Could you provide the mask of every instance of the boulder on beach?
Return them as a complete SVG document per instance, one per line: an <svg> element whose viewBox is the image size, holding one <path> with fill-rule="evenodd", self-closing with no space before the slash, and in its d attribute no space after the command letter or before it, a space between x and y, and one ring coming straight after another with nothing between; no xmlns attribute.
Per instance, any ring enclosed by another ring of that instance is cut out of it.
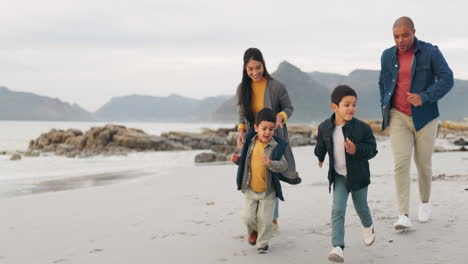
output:
<svg viewBox="0 0 468 264"><path fill-rule="evenodd" d="M29 148L27 153L48 152L54 152L55 154L70 157L86 157L103 154L104 155L119 155L134 151L182 150L191 149L179 143L161 137L147 134L143 131L138 129L129 128L119 125L107 125L103 127L94 127L84 133L76 129L61 130L53 129L46 133L41 134L37 139L30 141Z"/></svg>
<svg viewBox="0 0 468 264"><path fill-rule="evenodd" d="M201 153L195 156L195 160L194 158L195 163L204 163L222 161L227 161L227 155L220 154L218 153L211 152L209 153Z"/></svg>
<svg viewBox="0 0 468 264"><path fill-rule="evenodd" d="M16 153L14 153L10 158L10 160L14 161L17 160L21 160L22 158L22 156L20 154Z"/></svg>

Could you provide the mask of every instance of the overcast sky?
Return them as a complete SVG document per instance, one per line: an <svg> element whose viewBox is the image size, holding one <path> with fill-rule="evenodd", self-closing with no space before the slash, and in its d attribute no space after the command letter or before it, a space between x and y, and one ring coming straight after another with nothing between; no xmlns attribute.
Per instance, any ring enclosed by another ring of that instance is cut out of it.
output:
<svg viewBox="0 0 468 264"><path fill-rule="evenodd" d="M111 0L44 0L40 1L0 0L0 85L15 91L27 91L60 99L72 103L77 103L89 111L95 111L112 97L133 94L164 96L174 93L195 98L234 93L241 76L243 51L249 47L259 47L264 54L269 71L274 72L281 61L286 60L307 72L318 71L346 74L357 68L366 69L379 69L381 51L393 45L392 24L396 18L405 15L414 19L417 37L439 46L457 78L468 79L468 5L466 1L459 0L445 2L428 0L404 1L304 1L275 1L233 0L229 1L181 0L131 0L127 1Z"/></svg>

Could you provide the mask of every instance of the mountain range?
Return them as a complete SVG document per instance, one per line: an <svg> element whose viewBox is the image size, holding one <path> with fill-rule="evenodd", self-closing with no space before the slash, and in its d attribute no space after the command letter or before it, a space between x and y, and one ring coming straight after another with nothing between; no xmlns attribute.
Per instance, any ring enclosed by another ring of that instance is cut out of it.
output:
<svg viewBox="0 0 468 264"><path fill-rule="evenodd" d="M82 121L95 120L92 114L76 104L71 105L56 98L47 97L25 92L18 92L12 91L5 87L0 87L0 120L38 120L61 121Z"/></svg>
<svg viewBox="0 0 468 264"><path fill-rule="evenodd" d="M160 97L144 95L131 95L113 98L95 112L89 112L75 104L71 105L56 98L41 96L31 93L12 91L5 87L0 87L0 120L43 120L66 121L158 121L169 122L176 121L180 122L193 121L235 122L237 118L238 108L235 96L217 96L200 99L196 99L175 95ZM358 95L357 117L364 119L380 119L380 109L378 85L379 70L354 70L348 75L318 72L304 72L289 62L283 61L271 76L285 84L295 109L290 121L297 123L307 123L324 119L332 113L330 107L330 94L334 87L340 84L346 84L354 88ZM441 119L459 120L468 116L468 109L465 105L468 97L468 81L456 79L454 87L439 103ZM231 91L235 92L236 86Z"/></svg>

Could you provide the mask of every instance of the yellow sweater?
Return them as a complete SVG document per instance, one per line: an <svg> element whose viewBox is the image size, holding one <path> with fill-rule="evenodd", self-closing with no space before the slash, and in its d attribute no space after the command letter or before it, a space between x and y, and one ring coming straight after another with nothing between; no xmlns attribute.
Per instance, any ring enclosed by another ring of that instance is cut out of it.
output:
<svg viewBox="0 0 468 264"><path fill-rule="evenodd" d="M253 191L258 193L265 192L266 188L266 165L263 164L261 158L264 153L265 146L269 143L264 143L256 140L254 148L251 155L251 177L250 186Z"/></svg>
<svg viewBox="0 0 468 264"><path fill-rule="evenodd" d="M265 92L267 85L267 78L263 77L257 82L252 82L251 87L252 85L252 110L255 116L258 112L264 108L264 98ZM287 113L283 112L278 113L283 117L283 122L281 123L285 124L288 118ZM238 130L245 130L246 128L245 124L239 124L238 126Z"/></svg>
<svg viewBox="0 0 468 264"><path fill-rule="evenodd" d="M263 77L257 82L252 82L251 87L252 85L252 110L255 115L257 113L264 108L264 97L267 84L267 78Z"/></svg>

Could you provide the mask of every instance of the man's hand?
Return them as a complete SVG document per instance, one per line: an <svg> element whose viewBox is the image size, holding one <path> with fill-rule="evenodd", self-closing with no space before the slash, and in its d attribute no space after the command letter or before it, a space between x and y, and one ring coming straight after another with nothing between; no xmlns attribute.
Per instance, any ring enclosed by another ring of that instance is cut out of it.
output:
<svg viewBox="0 0 468 264"><path fill-rule="evenodd" d="M233 154L231 157L231 162L236 163L237 163L239 159L239 155L237 154Z"/></svg>
<svg viewBox="0 0 468 264"><path fill-rule="evenodd" d="M414 106L417 107L423 105L422 100L420 95L415 93L408 93L407 101Z"/></svg>
<svg viewBox="0 0 468 264"><path fill-rule="evenodd" d="M245 129L244 131L243 129L239 131L239 134L237 140L237 147L240 149L242 149L243 145L245 142Z"/></svg>
<svg viewBox="0 0 468 264"><path fill-rule="evenodd" d="M261 158L261 160L264 165L269 166L271 163L271 161L264 153Z"/></svg>
<svg viewBox="0 0 468 264"><path fill-rule="evenodd" d="M276 117L275 129L282 128L283 128L282 121L283 123L283 118L282 116L278 114Z"/></svg>
<svg viewBox="0 0 468 264"><path fill-rule="evenodd" d="M351 155L354 155L356 152L356 146L353 142L348 139L350 138L346 138L345 147L346 152Z"/></svg>
<svg viewBox="0 0 468 264"><path fill-rule="evenodd" d="M320 162L318 164L320 168L322 168L323 162L318 161Z"/></svg>

